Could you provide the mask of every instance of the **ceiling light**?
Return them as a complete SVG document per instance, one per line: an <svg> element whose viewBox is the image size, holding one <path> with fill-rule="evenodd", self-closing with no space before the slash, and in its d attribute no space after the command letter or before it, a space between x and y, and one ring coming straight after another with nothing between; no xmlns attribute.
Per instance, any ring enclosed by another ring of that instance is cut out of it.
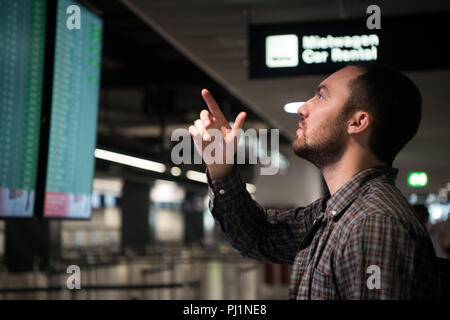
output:
<svg viewBox="0 0 450 320"><path fill-rule="evenodd" d="M289 103L285 105L284 106L284 111L288 113L297 113L298 108L302 106L305 102L291 102L293 103Z"/></svg>
<svg viewBox="0 0 450 320"><path fill-rule="evenodd" d="M174 176L179 176L181 173L181 169L178 167L173 167L170 169L170 173Z"/></svg>
<svg viewBox="0 0 450 320"><path fill-rule="evenodd" d="M206 174L201 172L190 170L189 169L186 173L186 177L191 180L198 181L198 182L207 183L207 181Z"/></svg>
<svg viewBox="0 0 450 320"><path fill-rule="evenodd" d="M126 165L161 173L165 172L166 168L164 164L152 161L126 155L105 150L100 149L96 149L94 154L96 158L97 158Z"/></svg>

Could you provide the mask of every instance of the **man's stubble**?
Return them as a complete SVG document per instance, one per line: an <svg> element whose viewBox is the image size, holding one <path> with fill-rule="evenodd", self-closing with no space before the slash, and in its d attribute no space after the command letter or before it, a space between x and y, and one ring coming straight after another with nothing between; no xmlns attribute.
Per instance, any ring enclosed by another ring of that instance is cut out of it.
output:
<svg viewBox="0 0 450 320"><path fill-rule="evenodd" d="M296 138L292 144L293 151L298 156L314 164L320 169L339 160L345 148L346 143L345 134L345 126L348 116L345 112L341 112L331 123L322 123L315 133L307 132L308 128L304 126L304 122L302 122L303 129L300 134Z"/></svg>

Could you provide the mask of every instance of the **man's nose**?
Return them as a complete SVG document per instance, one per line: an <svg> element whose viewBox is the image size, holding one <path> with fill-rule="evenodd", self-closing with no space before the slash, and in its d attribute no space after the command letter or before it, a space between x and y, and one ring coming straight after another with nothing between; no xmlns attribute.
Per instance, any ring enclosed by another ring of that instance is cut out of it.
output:
<svg viewBox="0 0 450 320"><path fill-rule="evenodd" d="M306 102L297 109L297 114L301 117L303 118L307 118L309 116L309 112L307 104L307 102Z"/></svg>

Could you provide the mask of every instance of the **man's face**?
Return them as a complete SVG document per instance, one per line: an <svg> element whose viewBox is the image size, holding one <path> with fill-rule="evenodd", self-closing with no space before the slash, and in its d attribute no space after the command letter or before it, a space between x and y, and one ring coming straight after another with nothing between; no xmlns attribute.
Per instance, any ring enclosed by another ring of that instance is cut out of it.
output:
<svg viewBox="0 0 450 320"><path fill-rule="evenodd" d="M300 116L299 127L296 133L296 138L292 144L294 152L299 156L311 162L320 168L336 161L339 159L346 147L348 139L347 130L347 118L343 112L346 102L350 95L349 82L359 76L362 72L357 67L346 67L334 73L320 83L316 90L315 95L296 111Z"/></svg>

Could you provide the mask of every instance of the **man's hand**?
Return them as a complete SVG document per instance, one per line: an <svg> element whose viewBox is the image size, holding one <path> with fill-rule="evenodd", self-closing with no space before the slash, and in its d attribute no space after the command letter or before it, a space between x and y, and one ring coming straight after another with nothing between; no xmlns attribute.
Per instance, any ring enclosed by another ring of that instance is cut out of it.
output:
<svg viewBox="0 0 450 320"><path fill-rule="evenodd" d="M219 145L222 150L223 160L222 164L214 163L207 164L210 177L214 180L223 178L225 176L231 171L233 164L226 164L226 153L228 148L233 148L232 154L234 155L237 149L238 135L238 130L242 129L246 116L246 112L241 112L236 118L232 129L217 103L207 89L202 89L202 95L210 110L202 110L200 114L200 118L195 121L194 126L189 126L189 131L193 138L197 150L205 161L204 149L214 141L210 134L208 133L208 129L215 129L220 130L222 141Z"/></svg>

